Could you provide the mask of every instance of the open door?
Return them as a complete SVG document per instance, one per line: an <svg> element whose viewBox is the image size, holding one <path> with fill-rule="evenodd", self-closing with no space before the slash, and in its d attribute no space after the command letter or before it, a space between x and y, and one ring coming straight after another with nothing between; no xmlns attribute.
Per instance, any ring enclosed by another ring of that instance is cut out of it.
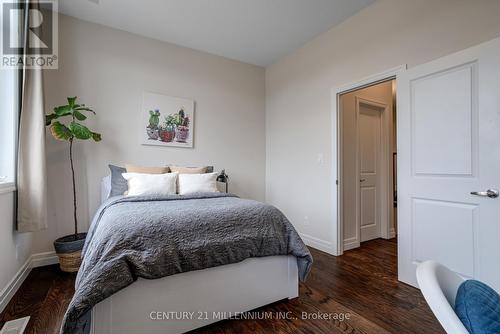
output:
<svg viewBox="0 0 500 334"><path fill-rule="evenodd" d="M358 159L359 177L358 214L360 234L359 232L360 242L362 242L382 237L381 218L382 210L387 218L388 202L388 198L381 188L383 171L382 170L384 154L388 153L382 149L382 115L386 110L387 106L367 100L356 98L358 135Z"/></svg>
<svg viewBox="0 0 500 334"><path fill-rule="evenodd" d="M500 291L500 202L496 189L500 189L500 38L449 56L412 68L398 76L397 102L398 106L398 206L399 238L398 243L399 279L416 287L415 267L419 262L430 259L436 260L464 276L481 280Z"/></svg>

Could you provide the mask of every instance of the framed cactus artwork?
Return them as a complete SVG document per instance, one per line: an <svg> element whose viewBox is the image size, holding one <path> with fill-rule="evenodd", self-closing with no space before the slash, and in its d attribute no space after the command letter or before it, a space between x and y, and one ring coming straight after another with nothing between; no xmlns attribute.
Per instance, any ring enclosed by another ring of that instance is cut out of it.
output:
<svg viewBox="0 0 500 334"><path fill-rule="evenodd" d="M193 148L194 126L194 101L189 99L169 96L160 94L144 92L143 96L142 111L142 119L140 127L141 144L146 145L167 146Z"/></svg>

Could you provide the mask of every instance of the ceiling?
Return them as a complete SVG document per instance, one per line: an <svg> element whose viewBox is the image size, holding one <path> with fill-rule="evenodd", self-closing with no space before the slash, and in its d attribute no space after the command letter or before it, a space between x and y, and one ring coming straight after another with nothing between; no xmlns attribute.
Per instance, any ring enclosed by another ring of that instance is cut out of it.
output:
<svg viewBox="0 0 500 334"><path fill-rule="evenodd" d="M319 34L333 27L376 0L141 0L59 0L59 11L67 15L145 36L240 61L265 67L291 52Z"/></svg>

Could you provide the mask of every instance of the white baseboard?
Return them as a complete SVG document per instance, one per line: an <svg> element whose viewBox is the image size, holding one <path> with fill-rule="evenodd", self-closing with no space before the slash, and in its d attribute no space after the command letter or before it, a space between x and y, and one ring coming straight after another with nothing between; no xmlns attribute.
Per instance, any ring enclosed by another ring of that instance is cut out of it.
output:
<svg viewBox="0 0 500 334"><path fill-rule="evenodd" d="M4 289L0 293L0 312L2 312L5 308L11 299L17 291L26 278L30 272L32 268L54 264L58 263L58 259L55 252L45 252L31 255L25 263L21 267Z"/></svg>
<svg viewBox="0 0 500 334"><path fill-rule="evenodd" d="M391 239L395 237L396 237L396 235L395 228L391 228L389 231L389 238Z"/></svg>
<svg viewBox="0 0 500 334"><path fill-rule="evenodd" d="M33 254L31 257L31 267L33 268L50 265L57 264L58 262L58 258L54 251L50 251L52 252L48 252Z"/></svg>
<svg viewBox="0 0 500 334"><path fill-rule="evenodd" d="M322 251L332 255L335 255L332 243L318 238L307 235L308 234L299 233L300 236L306 245Z"/></svg>
<svg viewBox="0 0 500 334"><path fill-rule="evenodd" d="M344 239L344 241L343 250L345 251L356 248L360 247L360 242L354 237L355 238L350 238Z"/></svg>
<svg viewBox="0 0 500 334"><path fill-rule="evenodd" d="M0 312L2 312L5 308L9 302L28 275L31 270L31 256L21 267L15 275L7 285L0 293Z"/></svg>

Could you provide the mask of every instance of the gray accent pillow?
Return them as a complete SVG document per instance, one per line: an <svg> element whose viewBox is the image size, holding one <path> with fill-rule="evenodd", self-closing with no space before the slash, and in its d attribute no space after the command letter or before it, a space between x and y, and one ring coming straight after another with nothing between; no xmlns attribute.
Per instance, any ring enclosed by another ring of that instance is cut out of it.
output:
<svg viewBox="0 0 500 334"><path fill-rule="evenodd" d="M111 188L110 195L108 196L112 197L122 195L128 190L128 184L124 177L123 179L122 173L126 173L126 168L112 165L108 165L111 172Z"/></svg>

